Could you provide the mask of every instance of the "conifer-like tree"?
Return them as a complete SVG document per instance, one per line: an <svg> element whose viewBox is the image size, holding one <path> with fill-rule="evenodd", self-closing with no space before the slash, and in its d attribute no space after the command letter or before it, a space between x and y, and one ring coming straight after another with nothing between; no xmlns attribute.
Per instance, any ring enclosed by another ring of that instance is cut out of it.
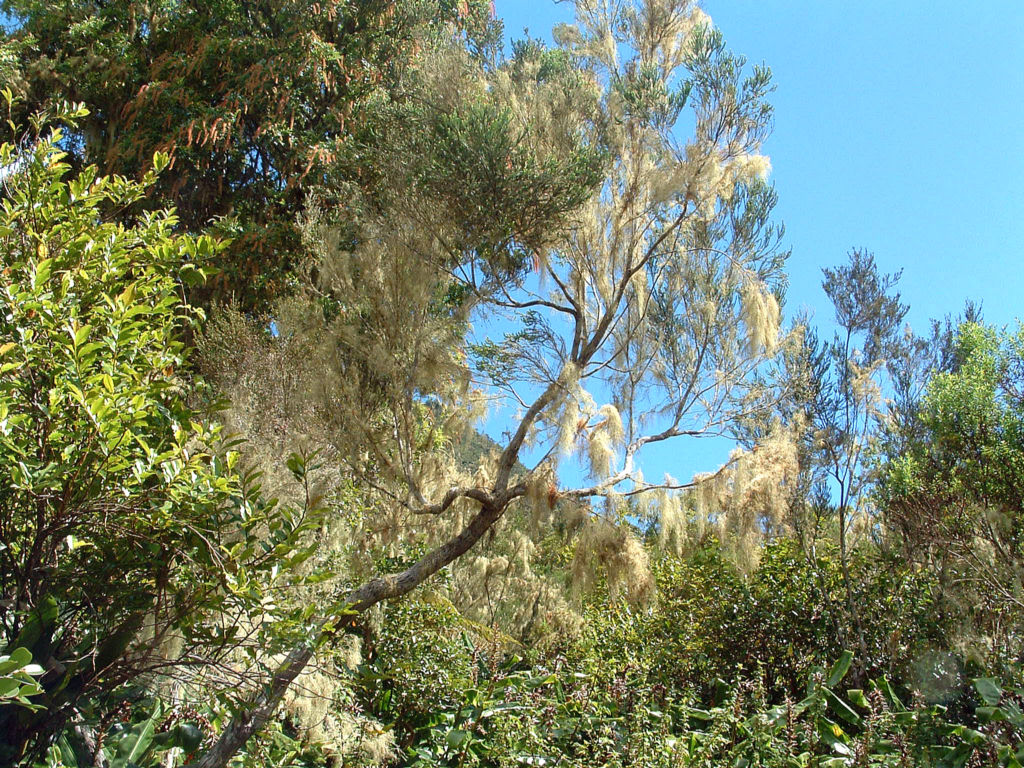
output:
<svg viewBox="0 0 1024 768"><path fill-rule="evenodd" d="M312 206L304 230L319 259L308 280L308 297L279 306L275 345L298 345L304 340L300 378L313 404L303 411L303 433L323 435L346 474L375 496L380 512L366 528L374 537L389 529L411 535L425 553L396 572L368 579L347 593L308 641L296 647L195 766L221 766L271 717L287 689L342 617L407 593L470 550L519 503L541 513L604 498L604 513L587 513L579 560L609 567L609 584L633 599L644 599L643 548L617 525L626 497L679 491L713 481L716 497L757 502L767 471L784 451L765 450L774 459L763 466L749 456L693 483L646 480L640 466L649 446L674 439L724 433L731 418L765 404L748 386L750 375L777 348L785 255L769 217L776 195L764 181L770 166L760 150L771 121L769 72L730 54L708 18L690 0L650 0L632 5L580 1L575 25L560 27L553 51L527 41L505 65L486 70L456 47L438 49L417 73L418 97L399 107L380 175L388 182L371 201L357 195L342 209ZM518 409L499 449L470 477L452 470L445 443L484 403L496 400ZM585 458L591 478L583 487L561 487L557 464L572 453ZM497 328L496 316L515 327L498 340L472 336L469 323ZM686 529L695 513L686 502L664 526ZM734 523L757 527L756 513ZM515 467L530 454L525 475ZM711 520L730 518L705 509Z"/></svg>
<svg viewBox="0 0 1024 768"><path fill-rule="evenodd" d="M882 386L886 384L887 367L899 351L901 324L908 310L894 289L901 275L879 274L872 254L856 249L849 254L849 263L824 271L823 287L834 306L837 331L827 350L830 365L828 374L818 385L813 411L813 425L815 432L818 508L826 508L831 490L835 490L833 501L847 614L846 625L838 628L844 643L857 643L861 665L869 663L863 621L858 607L850 570L850 560L858 539L863 540L872 528L868 489L872 479L866 465L869 451L884 413Z"/></svg>

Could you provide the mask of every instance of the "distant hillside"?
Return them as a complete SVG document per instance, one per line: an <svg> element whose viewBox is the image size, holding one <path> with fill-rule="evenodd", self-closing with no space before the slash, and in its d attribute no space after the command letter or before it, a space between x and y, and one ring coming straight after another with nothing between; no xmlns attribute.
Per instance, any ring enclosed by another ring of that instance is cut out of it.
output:
<svg viewBox="0 0 1024 768"><path fill-rule="evenodd" d="M471 473L476 471L482 458L492 452L500 452L503 447L485 434L476 430L468 430L461 439L453 439L453 448L456 461L460 469ZM513 475L525 475L528 470L518 459L513 468Z"/></svg>

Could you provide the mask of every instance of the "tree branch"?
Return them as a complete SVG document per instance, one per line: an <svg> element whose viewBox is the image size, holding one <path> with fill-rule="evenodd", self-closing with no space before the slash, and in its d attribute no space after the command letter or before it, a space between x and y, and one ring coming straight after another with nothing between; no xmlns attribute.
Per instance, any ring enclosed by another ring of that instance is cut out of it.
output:
<svg viewBox="0 0 1024 768"><path fill-rule="evenodd" d="M276 669L266 687L251 699L243 711L234 717L213 746L187 768L223 768L254 734L260 732L274 714L288 689L310 661L316 649L334 633L336 623L347 615L363 612L377 603L404 595L468 551L501 517L513 499L525 493L525 485L518 485L494 496L481 491L478 498L486 498L480 510L459 534L423 557L404 571L371 579L348 595L342 609L335 615L321 623L313 639L295 646Z"/></svg>

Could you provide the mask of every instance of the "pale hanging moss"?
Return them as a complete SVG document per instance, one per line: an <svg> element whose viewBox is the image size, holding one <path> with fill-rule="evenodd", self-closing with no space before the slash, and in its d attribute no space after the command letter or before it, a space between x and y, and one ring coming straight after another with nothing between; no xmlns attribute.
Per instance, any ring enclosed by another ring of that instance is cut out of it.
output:
<svg viewBox="0 0 1024 768"><path fill-rule="evenodd" d="M579 368L571 362L567 362L563 367L558 377L557 381L561 389L560 395L550 409L558 411L558 415L554 420L558 427L557 453L563 456L572 452L579 433L583 426L580 422L579 398L582 391L579 385Z"/></svg>
<svg viewBox="0 0 1024 768"><path fill-rule="evenodd" d="M852 396L857 403L861 404L866 412L874 416L883 414L885 399L876 375L885 365L886 361L881 359L875 361L867 365L860 365L855 359L851 359L847 361L850 371L850 388Z"/></svg>
<svg viewBox="0 0 1024 768"><path fill-rule="evenodd" d="M480 626L522 641L534 641L550 632L563 637L575 635L580 625L580 618L567 602L564 590L547 575L535 571L533 566L539 546L531 536L520 530L512 530L503 540L498 550L491 548L466 561L460 561L453 568L452 598L462 615Z"/></svg>
<svg viewBox="0 0 1024 768"><path fill-rule="evenodd" d="M567 400L562 409L558 424L557 455L566 456L573 452L577 439L585 425L585 421L581 419L576 400Z"/></svg>
<svg viewBox="0 0 1024 768"><path fill-rule="evenodd" d="M746 185L767 179L771 172L771 166L770 157L755 153L753 154L740 154L731 161L728 167L728 171L734 186L741 185Z"/></svg>
<svg viewBox="0 0 1024 768"><path fill-rule="evenodd" d="M635 606L647 604L654 597L654 583L647 552L626 525L615 524L603 518L592 518L584 525L578 540L572 567L573 584L579 594L592 588L598 575L603 575L606 579L610 600L622 599Z"/></svg>
<svg viewBox="0 0 1024 768"><path fill-rule="evenodd" d="M567 48L571 48L577 46L583 42L583 37L578 27L574 24L561 23L554 26L552 30L552 36L557 45Z"/></svg>
<svg viewBox="0 0 1024 768"><path fill-rule="evenodd" d="M615 454L609 434L601 429L595 429L590 435L586 442L587 451L591 473L593 477L600 479L607 477L611 474Z"/></svg>
<svg viewBox="0 0 1024 768"><path fill-rule="evenodd" d="M781 314L777 299L771 291L755 276L751 276L743 282L740 293L741 309L740 317L746 332L745 352L750 357L773 353L778 344Z"/></svg>
<svg viewBox="0 0 1024 768"><path fill-rule="evenodd" d="M356 714L344 705L349 695L338 683L338 675L331 670L311 668L302 672L286 694L283 704L284 711L291 719L303 741L322 747L335 765L348 765L354 759L365 765L384 765L394 757L396 748L393 731L362 715Z"/></svg>
<svg viewBox="0 0 1024 768"><path fill-rule="evenodd" d="M741 569L748 572L756 568L764 541L788 531L791 499L799 468L797 439L800 426L787 428L777 425L768 437L749 451L735 450L727 464L714 474L694 477L695 485L692 494L696 508L692 527L711 524L724 550L730 554Z"/></svg>
<svg viewBox="0 0 1024 768"><path fill-rule="evenodd" d="M598 411L597 415L600 420L594 429L599 429L608 435L609 440L612 445L617 447L623 444L625 433L621 415L617 407L613 404L609 403L602 406Z"/></svg>
<svg viewBox="0 0 1024 768"><path fill-rule="evenodd" d="M350 671L356 671L363 660L362 649L362 641L358 636L347 634L338 645L337 652L338 661L346 668Z"/></svg>
<svg viewBox="0 0 1024 768"><path fill-rule="evenodd" d="M604 184L566 225L541 244L535 269L552 272L578 307L588 334L608 316L613 349L584 368L619 404L686 391L705 391L709 382L723 394L707 406L709 420L747 373L736 360L734 323L750 325L749 347L769 350L770 299L757 291L739 302L732 261L754 262L760 257L718 248L706 224L693 215L694 206L728 230L730 213L719 203L734 199L733 188L761 179L770 169L758 146L763 133L734 99L693 92L695 136L682 150L661 114L672 114L667 92L688 64L688 51L708 35L709 18L687 0L649 0L631 8L595 2L579 3L576 24L557 33L564 46L596 55L576 74L551 77L551 59L527 55L487 73L457 45L443 46L422 61L414 76L437 107L458 107L467 101L494 100L520 129L540 163L560 157L574 140L594 138L593 125L607 127L611 159ZM381 215L357 196L350 207L360 213L357 238L340 238L337 222L312 201L303 226L307 246L320 256L308 276L311 297L343 297L330 323L307 300L280 314L282 340L317 335L317 351L287 361L299 377L299 390L316 390L315 425L323 421L338 460L394 498L377 500L363 521L362 540L395 548L438 541L469 518L476 507L461 500L440 518L411 518L406 508L437 500L455 486L489 487L497 472L491 456L470 481L450 468L446 437L473 422L483 397L471 391L461 331L475 301L486 302L491 285L481 284L472 301L453 306L454 320L437 311L436 299L451 283L448 217L396 172L393 209ZM542 412L543 432L528 424L529 437L558 435L558 453L585 456L595 477L608 478L621 452L622 419L614 405L597 408L580 379L583 372L570 361L558 376L563 395ZM549 366L571 354L560 338L534 356L525 380L550 382ZM556 493L538 475L528 486L533 529L546 522ZM628 67L618 65L618 55L638 54ZM624 373L608 373L609 359ZM644 266L654 242L659 252ZM406 158L394 158L400 172Z"/></svg>
<svg viewBox="0 0 1024 768"><path fill-rule="evenodd" d="M709 531L709 518L698 509L694 509L690 515L688 535L689 540L699 545L703 542ZM692 501L700 497L691 491L683 497L688 501Z"/></svg>
<svg viewBox="0 0 1024 768"><path fill-rule="evenodd" d="M612 277L608 269L599 268L595 276L595 280L598 293L603 302L607 305L611 305L613 292Z"/></svg>
<svg viewBox="0 0 1024 768"><path fill-rule="evenodd" d="M676 3L650 1L622 9L622 22L629 30L638 50L649 58L656 58L660 65L670 70L681 65L685 61L688 39L696 27L710 25L710 18L697 7L689 12L675 12L680 4Z"/></svg>
<svg viewBox="0 0 1024 768"><path fill-rule="evenodd" d="M689 520L684 507L682 495L662 489L655 495L655 501L659 514L659 544L665 551L672 551L678 556L682 555L688 539Z"/></svg>
<svg viewBox="0 0 1024 768"><path fill-rule="evenodd" d="M528 476L526 499L530 512L530 532L535 538L539 535L541 526L549 524L552 518L552 514L558 501L558 483L554 468L551 462L545 462Z"/></svg>

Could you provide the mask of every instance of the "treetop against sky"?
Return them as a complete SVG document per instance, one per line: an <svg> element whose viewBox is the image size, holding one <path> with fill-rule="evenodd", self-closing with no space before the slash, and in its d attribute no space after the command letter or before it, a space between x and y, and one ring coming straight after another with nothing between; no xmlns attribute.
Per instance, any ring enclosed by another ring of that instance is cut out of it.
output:
<svg viewBox="0 0 1024 768"><path fill-rule="evenodd" d="M1024 216L1024 152L1017 150L1024 128L1024 5L1008 0L981 3L966 15L961 4L913 0L897 3L868 0L854 11L840 2L793 3L782 0L734 3L707 1L702 6L734 52L772 68L774 129L764 144L779 201L773 216L787 227L783 244L793 249L787 265L789 284L784 313L788 319L805 310L827 337L833 331L833 310L821 287L823 268L841 263L854 247L874 253L881 273L903 272L897 288L911 308L906 320L917 333L926 333L929 320L959 311L967 299L981 303L985 320L1000 326L1022 319ZM506 41L528 35L549 42L553 25L573 22L573 4L530 0L496 0L496 13L504 21ZM728 439L679 442L655 464L681 478L726 459L732 444Z"/></svg>
<svg viewBox="0 0 1024 768"><path fill-rule="evenodd" d="M1024 5L1012 0L992 0L970 7L944 0L936 2L867 0L854 8L834 0L810 3L769 0L755 3L707 1L703 6L734 52L773 69L775 127L765 146L779 198L775 216L787 226L786 242L792 249L787 315L808 307L819 325L831 323L831 310L821 289L821 268L839 263L855 246L873 252L882 272L904 270L900 290L911 308L908 318L915 330L923 333L929 318L944 315L971 299L981 302L988 322L1009 324L1021 315L1018 298L1024 291L1024 273L1019 269L1024 239L1024 188L1018 182L1024 172L1024 154L1019 147L1024 130ZM525 26L531 35L549 41L552 24L572 21L572 4L529 0L496 0L496 13L504 21L506 38L522 37Z"/></svg>

